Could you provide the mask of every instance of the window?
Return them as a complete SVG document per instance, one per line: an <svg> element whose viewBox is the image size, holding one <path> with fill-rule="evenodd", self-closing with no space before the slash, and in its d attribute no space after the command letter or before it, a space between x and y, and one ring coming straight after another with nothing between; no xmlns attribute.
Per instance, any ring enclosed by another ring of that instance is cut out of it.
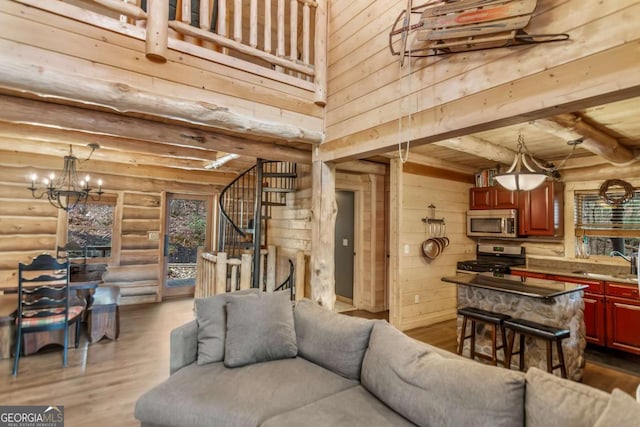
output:
<svg viewBox="0 0 640 427"><path fill-rule="evenodd" d="M90 258L109 258L111 255L114 215L114 207L115 203L105 202L88 202L85 204L80 204L68 212L68 224L67 231L68 257L73 258L83 257Z"/></svg>
<svg viewBox="0 0 640 427"><path fill-rule="evenodd" d="M575 202L574 214L576 239L584 239L587 249L591 255L599 255L610 256L612 252L616 251L626 256L630 255L633 250L637 250L640 242L640 191L635 191L633 198L623 205L617 207L606 204L600 197L597 191L576 191L574 198Z"/></svg>

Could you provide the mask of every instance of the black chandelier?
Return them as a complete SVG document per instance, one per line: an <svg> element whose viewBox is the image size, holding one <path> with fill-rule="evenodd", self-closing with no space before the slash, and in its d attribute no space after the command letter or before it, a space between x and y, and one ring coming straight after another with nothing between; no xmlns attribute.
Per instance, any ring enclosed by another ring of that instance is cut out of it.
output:
<svg viewBox="0 0 640 427"><path fill-rule="evenodd" d="M86 175L84 179L80 179L77 172L76 164L79 160L73 154L71 144L69 150L69 154L64 157L64 167L61 174L57 175L53 172L42 180L43 188L36 187L37 176L35 173L31 175L31 186L27 188L32 191L32 196L37 199L41 199L46 195L50 203L55 207L67 211L71 210L81 203L86 203L89 198L95 201L99 200L103 193L102 188L103 183L101 179L97 180L98 190L94 193L98 196L95 197L90 194L93 190L90 186L90 176ZM88 160L95 149L100 147L96 144L88 144L92 150Z"/></svg>

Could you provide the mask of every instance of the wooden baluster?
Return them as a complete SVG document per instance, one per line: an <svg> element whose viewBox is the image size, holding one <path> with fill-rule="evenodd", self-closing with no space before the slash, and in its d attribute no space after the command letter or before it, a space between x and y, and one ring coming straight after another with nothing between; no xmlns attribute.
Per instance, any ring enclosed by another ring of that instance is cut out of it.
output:
<svg viewBox="0 0 640 427"><path fill-rule="evenodd" d="M216 281L215 294L226 293L227 271L227 254L223 252L217 253L216 274Z"/></svg>
<svg viewBox="0 0 640 427"><path fill-rule="evenodd" d="M268 245L268 251L266 257L266 271L267 269L266 278L266 288L267 292L273 292L275 288L276 274L276 247L273 245Z"/></svg>
<svg viewBox="0 0 640 427"><path fill-rule="evenodd" d="M315 19L314 55L314 67L315 73L314 77L315 87L315 95L314 102L318 105L322 106L326 105L326 76L327 72L326 51L327 46L326 43L328 37L327 28L327 9L326 0L317 0L317 5Z"/></svg>
<svg viewBox="0 0 640 427"><path fill-rule="evenodd" d="M279 57L284 57L285 55L285 13L284 0L278 0L277 7L277 42L276 55ZM283 68L279 66L275 66L276 71L283 72Z"/></svg>
<svg viewBox="0 0 640 427"><path fill-rule="evenodd" d="M306 1L303 6L303 36L302 51L303 57L302 59L305 65L310 65L310 55L310 6Z"/></svg>
<svg viewBox="0 0 640 427"><path fill-rule="evenodd" d="M231 265L230 286L230 292L234 292L238 290L239 290L239 286L238 267L241 263L241 261L237 259L229 259L227 264Z"/></svg>
<svg viewBox="0 0 640 427"><path fill-rule="evenodd" d="M199 298L203 296L204 292L204 261L202 257L203 247L199 246L197 249L196 270L194 298Z"/></svg>
<svg viewBox="0 0 640 427"><path fill-rule="evenodd" d="M235 0L234 5L234 40L238 42L242 42L242 0Z"/></svg>
<svg viewBox="0 0 640 427"><path fill-rule="evenodd" d="M226 4L227 0L218 0L218 8L217 23L216 28L218 34L224 37L228 37L228 31L226 18L227 10Z"/></svg>
<svg viewBox="0 0 640 427"><path fill-rule="evenodd" d="M295 298L297 302L305 297L305 278L306 272L305 255L303 251L298 251L296 255L295 272Z"/></svg>
<svg viewBox="0 0 640 427"><path fill-rule="evenodd" d="M145 46L145 53L147 58L155 62L163 63L166 62L168 39L168 13L169 7L168 0L148 0L147 36Z"/></svg>
<svg viewBox="0 0 640 427"><path fill-rule="evenodd" d="M258 0L250 0L250 39L249 43L251 47L256 48L258 43Z"/></svg>
<svg viewBox="0 0 640 427"><path fill-rule="evenodd" d="M298 35L297 36L298 26L298 0L290 0L290 29L289 27L290 34L290 58L292 62L296 62L298 58L297 59L298 51L297 41Z"/></svg>
<svg viewBox="0 0 640 427"><path fill-rule="evenodd" d="M271 43L271 34L272 28L271 30L272 25L271 18L271 0L265 0L264 3L264 51L270 54L272 50Z"/></svg>
<svg viewBox="0 0 640 427"><path fill-rule="evenodd" d="M200 14L199 23L199 27L204 30L211 31L211 7L210 0L200 0L199 16ZM202 41L202 46L208 48L213 49L215 48L215 44L209 41Z"/></svg>

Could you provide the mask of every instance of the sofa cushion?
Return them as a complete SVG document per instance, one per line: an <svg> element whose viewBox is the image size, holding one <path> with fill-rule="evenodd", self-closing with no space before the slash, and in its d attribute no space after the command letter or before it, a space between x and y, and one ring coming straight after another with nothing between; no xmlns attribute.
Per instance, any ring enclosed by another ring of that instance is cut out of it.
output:
<svg viewBox="0 0 640 427"><path fill-rule="evenodd" d="M258 298L241 298L231 299L227 304L227 330L225 344L224 364L228 367L238 367L254 363L286 358L291 358L297 356L297 347L292 306L289 291L282 292L264 293Z"/></svg>
<svg viewBox="0 0 640 427"><path fill-rule="evenodd" d="M335 394L297 409L278 415L266 421L260 427L279 427L294 426L316 427L337 426L352 427L393 426L412 426L415 425L392 410L361 386L357 386Z"/></svg>
<svg viewBox="0 0 640 427"><path fill-rule="evenodd" d="M398 413L419 425L442 426L523 426L525 382L524 374L471 361L443 357L426 344L415 341L388 324L380 322L374 326L364 360L361 380L364 387Z"/></svg>
<svg viewBox="0 0 640 427"><path fill-rule="evenodd" d="M527 427L552 427L557 426L569 427L592 426L605 409L609 400L609 394L583 384L563 379L532 366L527 372L526 377L525 415Z"/></svg>
<svg viewBox="0 0 640 427"><path fill-rule="evenodd" d="M299 355L322 366L350 379L359 379L364 355L369 343L371 330L375 321L363 319L335 313L321 307L309 300L302 300L297 303L294 310L295 326Z"/></svg>
<svg viewBox="0 0 640 427"><path fill-rule="evenodd" d="M217 426L255 426L276 415L308 404L357 385L357 382L342 377L301 358L293 358L249 365L239 368L227 369L222 362L203 365L192 364L178 371L164 382L142 395L136 404L135 416L144 423L181 427L207 427L213 425L213 419Z"/></svg>
<svg viewBox="0 0 640 427"><path fill-rule="evenodd" d="M195 299L194 304L195 314L198 327L198 331L197 335L198 341L197 364L201 365L216 362L224 360L225 350L226 324L226 312L225 307L228 301L236 297L251 295L252 298L257 298L259 292L258 288L246 290L204 298Z"/></svg>
<svg viewBox="0 0 640 427"><path fill-rule="evenodd" d="M602 414L593 427L607 427L611 426L622 427L637 427L640 423L640 402L621 390L616 388L612 393L607 406Z"/></svg>

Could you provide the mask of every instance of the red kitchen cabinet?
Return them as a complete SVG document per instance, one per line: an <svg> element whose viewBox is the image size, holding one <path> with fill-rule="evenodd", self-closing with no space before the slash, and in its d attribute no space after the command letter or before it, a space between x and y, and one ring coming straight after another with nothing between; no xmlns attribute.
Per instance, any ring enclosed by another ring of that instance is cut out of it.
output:
<svg viewBox="0 0 640 427"><path fill-rule="evenodd" d="M637 286L618 283L605 282L606 302L607 340L607 346L613 348L640 355L640 299Z"/></svg>
<svg viewBox="0 0 640 427"><path fill-rule="evenodd" d="M524 236L563 236L563 221L564 217L563 206L563 192L564 188L562 183L553 181L547 181L539 187L533 190L520 192L519 197L519 235Z"/></svg>
<svg viewBox="0 0 640 427"><path fill-rule="evenodd" d="M492 187L479 187L470 189L470 209L474 210L493 209L518 209L518 200L517 193L512 191L507 190L499 186L494 186Z"/></svg>

